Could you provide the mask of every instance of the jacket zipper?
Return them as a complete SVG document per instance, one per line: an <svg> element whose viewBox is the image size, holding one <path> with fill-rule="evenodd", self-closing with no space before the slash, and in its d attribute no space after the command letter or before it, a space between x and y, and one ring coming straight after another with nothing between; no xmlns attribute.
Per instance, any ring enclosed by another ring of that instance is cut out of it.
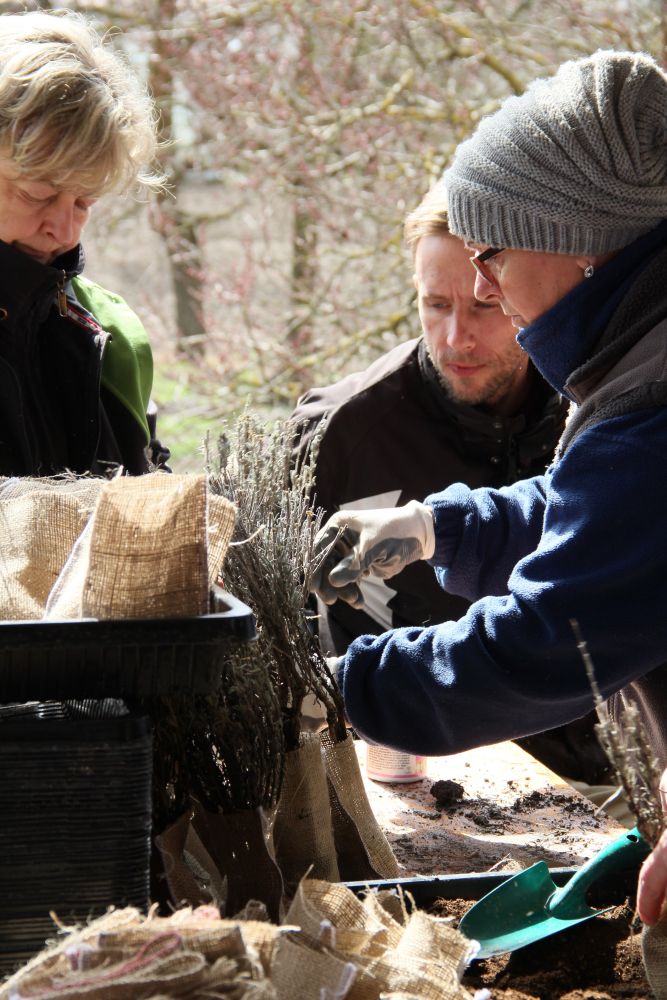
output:
<svg viewBox="0 0 667 1000"><path fill-rule="evenodd" d="M62 317L67 317L67 299L65 289L65 284L67 276L64 270L61 273L61 277L57 286L57 299L59 315Z"/></svg>

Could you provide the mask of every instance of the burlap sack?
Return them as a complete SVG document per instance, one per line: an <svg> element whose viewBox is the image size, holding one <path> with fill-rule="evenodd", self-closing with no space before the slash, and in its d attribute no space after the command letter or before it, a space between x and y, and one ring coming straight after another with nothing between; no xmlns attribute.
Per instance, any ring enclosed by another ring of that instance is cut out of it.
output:
<svg viewBox="0 0 667 1000"><path fill-rule="evenodd" d="M103 484L93 515L54 585L48 603L47 616L51 618L115 618L194 617L208 613L209 588L219 575L234 525L235 510L230 502L221 497L214 498L210 508L205 476L182 476L154 473L140 477L119 477Z"/></svg>
<svg viewBox="0 0 667 1000"><path fill-rule="evenodd" d="M372 811L365 788L352 736L348 733L345 740L334 742L326 731L321 734L321 740L327 777L329 784L331 811L340 878L345 881L396 877L399 873L398 864L388 841Z"/></svg>
<svg viewBox="0 0 667 1000"><path fill-rule="evenodd" d="M48 596L43 617L50 620L69 620L83 617L82 602L89 562L91 542L95 519L91 516L82 532L76 540L66 561Z"/></svg>
<svg viewBox="0 0 667 1000"><path fill-rule="evenodd" d="M306 879L299 887L285 920L300 924L311 943L311 950L319 950L341 962L352 962L358 970L345 996L347 1000L378 1000L388 994L396 993L425 1000L470 1000L470 994L459 983L463 970L472 956L474 945L444 922L417 911L409 916L402 909L407 921L404 926L396 921L374 896L370 896L362 903L344 886ZM281 982L287 982L289 969L280 970ZM296 969L293 974L299 978L302 970ZM275 963L282 957L279 950ZM278 974L274 968L272 979Z"/></svg>
<svg viewBox="0 0 667 1000"><path fill-rule="evenodd" d="M132 617L147 618L184 616L193 617L207 613L209 600L207 550L207 493L205 476L172 476L161 472L145 476L112 480L102 491L94 515L94 528L91 540L88 567L82 601L82 616L104 619Z"/></svg>
<svg viewBox="0 0 667 1000"><path fill-rule="evenodd" d="M348 955L381 957L389 947L394 947L400 941L402 930L387 913L376 910L343 886L308 878L301 882L293 898L285 919L287 923L299 926L311 937ZM323 928L333 928L331 937L323 938Z"/></svg>
<svg viewBox="0 0 667 1000"><path fill-rule="evenodd" d="M263 902L271 919L277 922L282 914L283 884L280 870L274 857L268 827L262 808L250 809L228 814L212 813L196 802L193 823L196 834L217 870L213 875L224 887L224 912L227 917L233 917L243 909L250 900Z"/></svg>
<svg viewBox="0 0 667 1000"><path fill-rule="evenodd" d="M280 938L271 972L271 981L276 991L277 1000L342 1000L349 995L349 991L357 972L355 964L331 952L317 949L303 933Z"/></svg>
<svg viewBox="0 0 667 1000"><path fill-rule="evenodd" d="M302 733L300 749L286 753L284 778L273 827L273 842L277 862L283 877L287 894L291 896L306 873L310 870L313 877L335 882L340 880L333 834L330 800L320 740L317 734Z"/></svg>
<svg viewBox="0 0 667 1000"><path fill-rule="evenodd" d="M0 479L0 620L30 620L42 618L48 596L64 566L77 539L83 530L106 480L87 478L62 477L53 479Z"/></svg>
<svg viewBox="0 0 667 1000"><path fill-rule="evenodd" d="M642 949L644 965L647 979L656 1000L667 1000L667 909L665 909L658 923L653 926L644 926L642 933Z"/></svg>
<svg viewBox="0 0 667 1000"><path fill-rule="evenodd" d="M302 915L303 927L291 922L278 927L272 924L221 919L213 906L179 910L169 917L143 916L136 910L112 911L82 929L75 929L52 948L44 951L0 987L0 1000L32 995L48 1000L66 996L67 1000L128 1000L172 998L227 996L236 1000L386 1000L472 1000L457 978L472 944L441 920L419 913L408 916L402 907L400 912L406 923L395 921L376 897L370 906L358 900L345 886L303 880L290 915ZM376 941L373 953L365 946L371 937ZM356 942L366 948L363 954L356 949Z"/></svg>
<svg viewBox="0 0 667 1000"><path fill-rule="evenodd" d="M222 957L240 959L247 957L259 963L265 976L269 973L279 938L298 928L290 926L278 926L265 920L243 919L229 920L221 917L217 908L212 906L203 906L193 909L184 907L165 917L135 918L132 922L124 926L101 931L97 936L98 946L109 951L115 949L136 951L144 944L159 934L175 930L180 936L187 950L202 953L209 962L215 962Z"/></svg>
<svg viewBox="0 0 667 1000"><path fill-rule="evenodd" d="M164 1000L179 997L200 1000L204 997L224 996L240 1000L275 1000L275 991L268 978L267 969L279 937L290 931L270 924L240 923L220 919L216 908L181 909L169 917L144 916L135 909L113 910L82 928L72 928L66 936L38 955L0 986L0 1000L26 996L38 996L47 1000L65 996L68 1000Z"/></svg>
<svg viewBox="0 0 667 1000"><path fill-rule="evenodd" d="M182 814L168 827L154 838L162 863L164 880L166 880L170 902L177 907L186 905L197 906L212 900L212 894L203 887L186 860L185 847L191 828L191 822L194 812L194 807Z"/></svg>

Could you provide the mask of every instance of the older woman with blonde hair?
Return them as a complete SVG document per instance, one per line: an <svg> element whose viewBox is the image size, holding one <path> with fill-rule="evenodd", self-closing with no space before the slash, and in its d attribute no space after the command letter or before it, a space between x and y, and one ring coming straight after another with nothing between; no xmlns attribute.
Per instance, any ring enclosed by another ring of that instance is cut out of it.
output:
<svg viewBox="0 0 667 1000"><path fill-rule="evenodd" d="M158 188L162 180L154 165L157 147L154 108L146 92L126 63L105 44L82 16L63 11L4 14L0 19L0 475L47 475L64 471L105 473L120 467L132 474L145 472L167 456L153 437L151 408L152 354L143 326L121 299L82 277L84 257L79 240L93 205L101 195Z"/></svg>

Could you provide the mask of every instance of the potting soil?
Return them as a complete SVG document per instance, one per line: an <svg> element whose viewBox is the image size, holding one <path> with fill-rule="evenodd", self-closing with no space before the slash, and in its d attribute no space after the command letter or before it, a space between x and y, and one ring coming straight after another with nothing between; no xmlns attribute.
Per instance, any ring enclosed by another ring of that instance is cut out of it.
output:
<svg viewBox="0 0 667 1000"><path fill-rule="evenodd" d="M461 984L472 993L477 989L488 988L494 1000L617 1000L621 999L650 1000L652 994L645 976L641 950L641 923L635 918L633 906L628 902L600 916L509 954L473 962L464 975ZM472 904L469 900L438 900L430 910L433 915L453 917L454 927Z"/></svg>

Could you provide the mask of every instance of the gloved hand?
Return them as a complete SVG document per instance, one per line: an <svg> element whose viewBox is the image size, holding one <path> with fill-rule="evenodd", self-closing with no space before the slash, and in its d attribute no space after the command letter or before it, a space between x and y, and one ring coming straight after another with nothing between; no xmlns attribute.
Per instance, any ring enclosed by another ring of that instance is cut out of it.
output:
<svg viewBox="0 0 667 1000"><path fill-rule="evenodd" d="M333 515L317 535L315 541L315 554L322 557L313 575L311 588L328 606L340 598L358 609L364 603L359 584L363 578L371 573L383 579L392 577L413 561L430 558L436 549L432 509L414 500L401 507L359 511L342 510Z"/></svg>
<svg viewBox="0 0 667 1000"><path fill-rule="evenodd" d="M304 696L301 704L300 727L303 732L317 733L327 728L327 712L325 704L318 699L314 693L310 692ZM334 679L337 680L338 668L344 657L326 657L326 663Z"/></svg>

